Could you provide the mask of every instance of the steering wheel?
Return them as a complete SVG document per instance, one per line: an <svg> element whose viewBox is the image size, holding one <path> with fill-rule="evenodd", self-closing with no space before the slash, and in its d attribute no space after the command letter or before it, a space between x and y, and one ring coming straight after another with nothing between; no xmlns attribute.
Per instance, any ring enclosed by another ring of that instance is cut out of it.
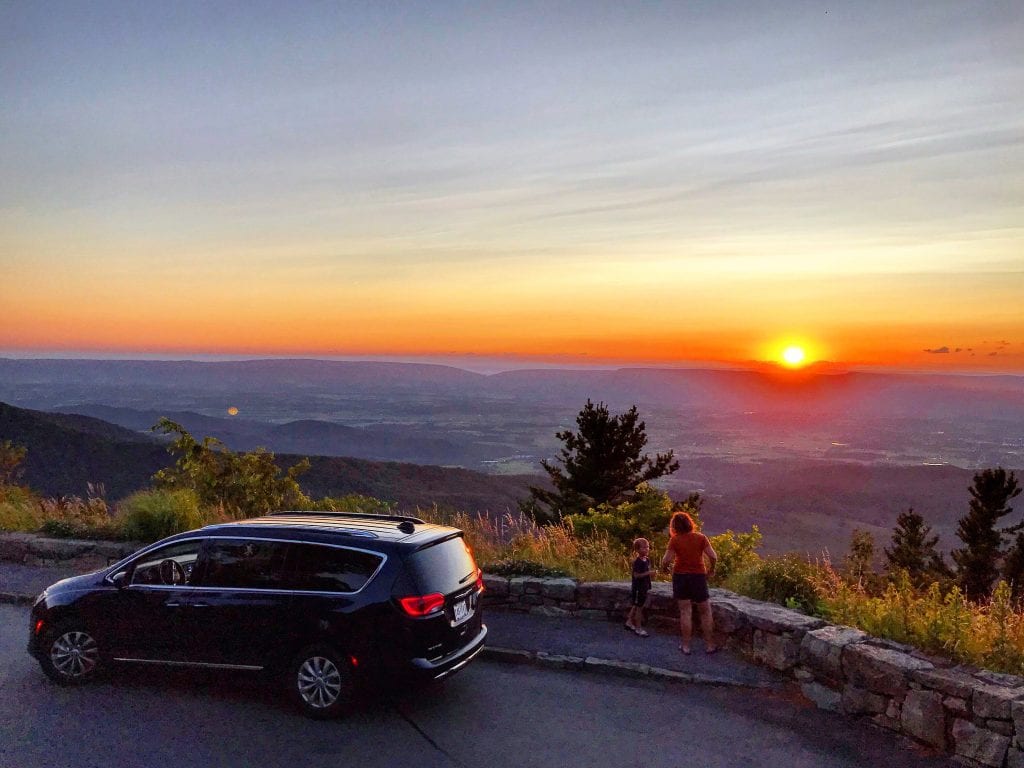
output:
<svg viewBox="0 0 1024 768"><path fill-rule="evenodd" d="M159 570L161 582L166 585L176 585L186 583L187 578L184 570L180 563L170 558L162 560L159 566Z"/></svg>

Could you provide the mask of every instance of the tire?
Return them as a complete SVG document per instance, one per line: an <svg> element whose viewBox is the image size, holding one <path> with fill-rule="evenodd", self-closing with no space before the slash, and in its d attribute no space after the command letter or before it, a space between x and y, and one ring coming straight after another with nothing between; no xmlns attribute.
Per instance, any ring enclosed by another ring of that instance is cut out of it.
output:
<svg viewBox="0 0 1024 768"><path fill-rule="evenodd" d="M58 625L49 633L44 655L40 660L40 664L45 674L56 683L69 686L87 683L94 679L102 667L101 649L93 634L79 622L66 622Z"/></svg>
<svg viewBox="0 0 1024 768"><path fill-rule="evenodd" d="M351 666L346 657L328 645L314 645L306 648L296 656L288 671L287 680L292 701L307 716L318 719L327 719L339 716L350 709L354 700L354 684Z"/></svg>

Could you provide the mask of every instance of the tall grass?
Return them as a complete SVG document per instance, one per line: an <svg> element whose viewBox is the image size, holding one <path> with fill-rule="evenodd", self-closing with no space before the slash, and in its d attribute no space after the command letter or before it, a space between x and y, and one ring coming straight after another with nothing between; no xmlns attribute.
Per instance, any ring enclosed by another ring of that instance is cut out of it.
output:
<svg viewBox="0 0 1024 768"><path fill-rule="evenodd" d="M569 523L540 527L524 516L508 514L497 518L443 510L436 508L421 509L416 513L427 521L459 528L463 531L478 563L485 571L503 563L532 564L588 581L621 580L629 575L629 553L620 545L600 533L578 536Z"/></svg>

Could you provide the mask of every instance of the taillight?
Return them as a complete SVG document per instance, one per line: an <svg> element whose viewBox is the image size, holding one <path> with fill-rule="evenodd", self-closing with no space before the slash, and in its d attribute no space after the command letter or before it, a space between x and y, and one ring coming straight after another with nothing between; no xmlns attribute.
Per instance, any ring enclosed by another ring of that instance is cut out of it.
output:
<svg viewBox="0 0 1024 768"><path fill-rule="evenodd" d="M483 579L483 572L480 570L478 570L476 582L476 587L479 592L483 593L485 589L485 585Z"/></svg>
<svg viewBox="0 0 1024 768"><path fill-rule="evenodd" d="M441 611L444 606L444 596L440 593L433 593L422 596L412 596L400 598L399 602L404 611L411 617L423 617Z"/></svg>
<svg viewBox="0 0 1024 768"><path fill-rule="evenodd" d="M35 622L34 634L39 635L42 630L44 626L44 619L40 619Z"/></svg>

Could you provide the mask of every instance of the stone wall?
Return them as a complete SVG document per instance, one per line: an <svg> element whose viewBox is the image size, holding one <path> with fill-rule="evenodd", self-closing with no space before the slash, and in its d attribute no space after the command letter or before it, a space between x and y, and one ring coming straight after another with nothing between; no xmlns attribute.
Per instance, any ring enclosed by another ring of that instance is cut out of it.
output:
<svg viewBox="0 0 1024 768"><path fill-rule="evenodd" d="M999 768L1024 768L1024 678L964 667L893 642L874 638L857 629L834 625L777 605L760 602L715 588L711 598L716 634L732 649L795 680L806 697L820 708L862 718L954 757L963 764ZM620 582L579 583L569 578L552 579L485 576L485 604L491 608L545 615L621 621L629 605L629 584ZM668 583L655 583L649 604L649 623L656 628L675 630L678 615Z"/></svg>

